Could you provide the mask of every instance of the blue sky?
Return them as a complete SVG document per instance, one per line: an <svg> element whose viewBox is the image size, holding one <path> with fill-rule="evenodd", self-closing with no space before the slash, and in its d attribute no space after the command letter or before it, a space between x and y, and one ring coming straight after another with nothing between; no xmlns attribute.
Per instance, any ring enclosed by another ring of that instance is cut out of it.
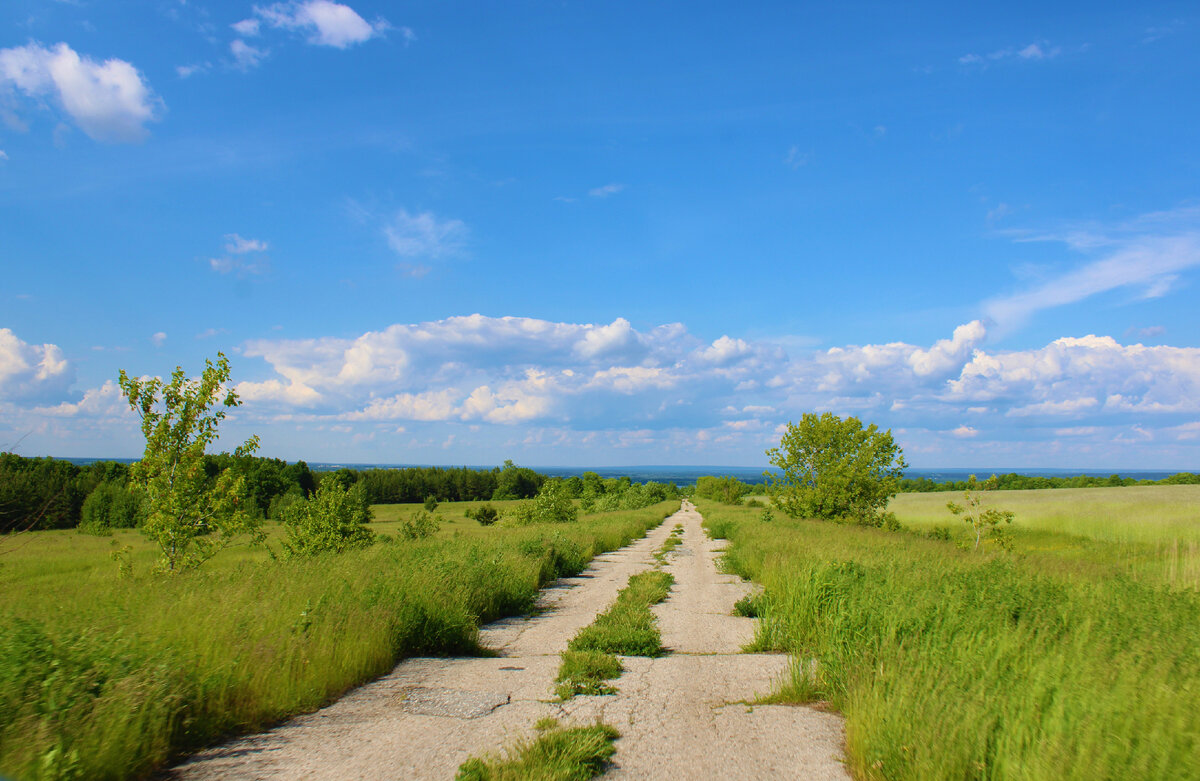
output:
<svg viewBox="0 0 1200 781"><path fill-rule="evenodd" d="M1193 3L900 4L455 2L38 2L9 0L0 13L0 446L26 455L138 456L141 438L114 382L118 371L159 376L226 351L244 404L226 424L225 447L257 432L265 455L313 461L570 464L763 464L784 423L812 410L852 414L893 430L914 466L1200 468L1200 94L1200 17Z"/></svg>

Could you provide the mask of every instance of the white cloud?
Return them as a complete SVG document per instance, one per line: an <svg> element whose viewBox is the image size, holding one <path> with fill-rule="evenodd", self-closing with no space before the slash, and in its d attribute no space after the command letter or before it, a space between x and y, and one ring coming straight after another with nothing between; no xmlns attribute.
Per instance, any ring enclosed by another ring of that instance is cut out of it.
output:
<svg viewBox="0 0 1200 781"><path fill-rule="evenodd" d="M248 18L232 24L231 27L238 35L245 37L254 37L260 35L260 19Z"/></svg>
<svg viewBox="0 0 1200 781"><path fill-rule="evenodd" d="M370 24L349 6L327 0L306 0L302 2L275 3L269 6L254 6L254 14L273 27L307 33L309 43L344 49L383 34L392 26L382 18ZM409 30L405 37L406 41L413 37Z"/></svg>
<svg viewBox="0 0 1200 781"><path fill-rule="evenodd" d="M0 150L0 161L6 161L10 158L4 150Z"/></svg>
<svg viewBox="0 0 1200 781"><path fill-rule="evenodd" d="M984 65L990 61L994 62L1013 58L1030 61L1036 61L1050 59L1058 56L1061 52L1061 47L1051 45L1045 40L1033 42L1021 47L1007 47L990 52L985 57L975 53L969 53L959 57L958 62L963 65Z"/></svg>
<svg viewBox="0 0 1200 781"><path fill-rule="evenodd" d="M383 228L392 251L404 257L422 257L435 258L460 254L463 250L468 232L466 224L459 219L442 219L430 212L411 214L405 209L400 209L390 223Z"/></svg>
<svg viewBox="0 0 1200 781"><path fill-rule="evenodd" d="M101 418L116 418L133 415L119 386L111 380L106 380L101 387L87 390L79 402L63 402L53 406L35 407L33 412L55 418L74 418L78 417Z"/></svg>
<svg viewBox="0 0 1200 781"><path fill-rule="evenodd" d="M62 396L74 379L74 372L57 345L50 344L34 345L26 343L8 328L0 328L0 400L42 400Z"/></svg>
<svg viewBox="0 0 1200 781"><path fill-rule="evenodd" d="M244 238L237 234L233 233L224 235L227 242L225 246L226 251L235 254L242 254L250 252L261 252L267 250L268 246L267 242L255 239L250 239Z"/></svg>
<svg viewBox="0 0 1200 781"><path fill-rule="evenodd" d="M590 189L588 193L590 197L605 198L617 194L625 189L625 185L618 183L612 183Z"/></svg>
<svg viewBox="0 0 1200 781"><path fill-rule="evenodd" d="M267 242L256 239L248 239L234 233L225 235L226 242L224 248L229 255L216 258L210 258L208 262L211 269L217 273L224 274L236 273L241 279L249 275L256 275L266 273L269 269L269 262L265 257L254 260L242 257L250 253L261 253L266 251L269 246Z"/></svg>
<svg viewBox="0 0 1200 781"><path fill-rule="evenodd" d="M188 78L198 73L206 72L211 67L211 63L207 62L197 63L187 65L177 66L175 70L178 76L182 79Z"/></svg>
<svg viewBox="0 0 1200 781"><path fill-rule="evenodd" d="M6 85L37 101L49 97L92 139L111 143L140 141L148 134L144 124L160 119L163 103L152 91L139 72L128 61L112 58L101 63L79 54L64 42L49 48L33 41L25 46L0 50L0 87Z"/></svg>
<svg viewBox="0 0 1200 781"><path fill-rule="evenodd" d="M258 66L268 51L249 45L239 38L230 42L229 50L234 59L234 67L244 71Z"/></svg>
<svg viewBox="0 0 1200 781"><path fill-rule="evenodd" d="M167 339L167 333L160 331L155 333L150 337L150 341L156 346L161 347Z"/></svg>
<svg viewBox="0 0 1200 781"><path fill-rule="evenodd" d="M979 433L977 429L964 424L948 432L953 437L961 439L965 439L977 437Z"/></svg>

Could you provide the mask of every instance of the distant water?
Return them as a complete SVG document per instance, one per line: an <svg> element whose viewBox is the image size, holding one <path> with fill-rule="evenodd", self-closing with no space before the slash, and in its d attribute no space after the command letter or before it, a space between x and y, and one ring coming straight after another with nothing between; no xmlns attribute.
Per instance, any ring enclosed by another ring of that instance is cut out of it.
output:
<svg viewBox="0 0 1200 781"><path fill-rule="evenodd" d="M629 476L632 481L640 483L650 481L683 485L695 483L698 477L707 475L732 476L747 483L756 484L764 482L765 467L726 466L651 466L645 465L598 467L528 466L536 471L554 477L580 476L585 472L595 472L604 478ZM982 478L995 474L1017 473L1023 475L1049 477L1069 477L1079 475L1107 477L1115 473L1124 478L1160 480L1182 471L1194 471L1198 470L1084 469L1047 469L1012 467L993 468L971 468L907 469L905 477L913 479L927 478L935 482L966 480L972 473ZM379 464L344 462L311 462L307 464L315 471L333 471L345 467L357 469L422 467L435 465L403 463ZM130 464L137 459L120 458L116 459L68 458L63 459L79 465L86 465L98 460L111 460ZM465 465L473 469L491 469L496 465ZM446 468L457 468L464 465L436 465ZM771 469L772 474L779 474L778 470Z"/></svg>

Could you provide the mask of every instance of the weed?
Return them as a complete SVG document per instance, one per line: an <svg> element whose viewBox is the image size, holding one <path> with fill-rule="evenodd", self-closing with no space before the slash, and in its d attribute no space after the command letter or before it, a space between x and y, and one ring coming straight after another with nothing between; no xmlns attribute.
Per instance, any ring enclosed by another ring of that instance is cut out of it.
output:
<svg viewBox="0 0 1200 781"><path fill-rule="evenodd" d="M571 699L574 695L602 695L615 694L617 689L603 682L619 677L624 669L619 659L612 654L595 651L575 651L569 650L562 653L562 661L556 680L559 684L556 688L556 695L563 700Z"/></svg>
<svg viewBox="0 0 1200 781"><path fill-rule="evenodd" d="M615 751L613 743L619 736L619 732L611 726L599 723L585 727L569 727L547 726L543 720L539 725L540 734L532 740L521 742L504 757L493 756L470 759L461 766L456 777L457 781L585 781L602 774Z"/></svg>

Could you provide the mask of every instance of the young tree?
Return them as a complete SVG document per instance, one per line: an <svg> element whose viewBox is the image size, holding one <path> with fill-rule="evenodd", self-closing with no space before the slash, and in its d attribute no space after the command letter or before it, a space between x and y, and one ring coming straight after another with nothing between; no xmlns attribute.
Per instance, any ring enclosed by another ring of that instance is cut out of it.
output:
<svg viewBox="0 0 1200 781"><path fill-rule="evenodd" d="M887 518L883 511L889 499L896 494L899 480L906 466L901 450L889 431L881 432L873 423L865 428L857 417L841 418L830 413L805 413L798 424L789 423L778 447L767 451L771 464L784 472L780 478L768 472L768 493L773 504L790 516L855 521L866 525L881 526Z"/></svg>
<svg viewBox="0 0 1200 781"><path fill-rule="evenodd" d="M964 495L964 504L960 505L952 501L946 504L952 514L959 516L972 527L975 534L974 550L978 550L984 533L1007 552L1012 550L1012 540L1007 528L1016 515L1012 512L993 508L983 508L981 491L995 490L998 486L998 479L994 476L982 482L978 482L975 475L970 475Z"/></svg>
<svg viewBox="0 0 1200 781"><path fill-rule="evenodd" d="M226 387L230 378L229 362L223 353L218 353L216 364L208 360L199 380L187 378L183 368L178 366L166 383L160 378L132 378L121 369L118 382L132 409L139 415L146 446L142 459L130 468L130 481L145 491L145 518L141 529L160 546L163 570L173 573L197 567L242 535L249 535L252 543L260 542L264 536L259 515L252 511L244 477L227 468L210 480L205 470L204 457L206 448L218 439L218 427L228 409L240 405L236 392ZM235 450L234 457L245 457L257 449L258 439L255 435Z"/></svg>

